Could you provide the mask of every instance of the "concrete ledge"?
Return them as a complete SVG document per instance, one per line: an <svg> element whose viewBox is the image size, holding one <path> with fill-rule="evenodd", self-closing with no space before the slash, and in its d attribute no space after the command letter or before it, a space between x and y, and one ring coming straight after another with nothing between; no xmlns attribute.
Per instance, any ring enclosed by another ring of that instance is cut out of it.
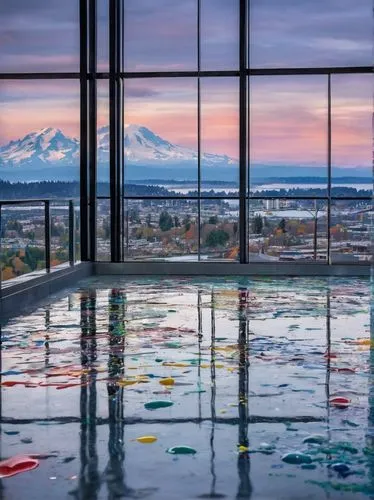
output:
<svg viewBox="0 0 374 500"><path fill-rule="evenodd" d="M66 287L74 285L77 281L92 275L93 265L90 263L85 262L44 274L23 282L17 282L10 284L5 288L0 291L0 318L2 321L21 312L47 296L56 293Z"/></svg>
<svg viewBox="0 0 374 500"><path fill-rule="evenodd" d="M333 276L370 277L370 265L338 264L329 265L316 263L303 264L287 263L263 263L242 264L231 262L143 262L133 261L121 263L97 262L94 265L94 274L101 275L133 275L194 276L198 275L205 276L226 276L230 275L243 276Z"/></svg>

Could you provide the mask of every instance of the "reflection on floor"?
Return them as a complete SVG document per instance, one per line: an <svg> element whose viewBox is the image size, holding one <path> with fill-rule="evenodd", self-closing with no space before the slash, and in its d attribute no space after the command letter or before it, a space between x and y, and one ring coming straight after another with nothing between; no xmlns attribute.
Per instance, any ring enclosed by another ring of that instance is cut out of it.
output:
<svg viewBox="0 0 374 500"><path fill-rule="evenodd" d="M83 281L78 289L56 297L33 312L2 325L1 420L1 460L17 455L37 455L40 467L0 480L2 498L45 498L45 491L53 499L146 498L164 499L217 498L285 499L366 498L374 495L373 388L373 351L370 339L370 306L369 281L358 279L233 279L135 279L104 277Z"/></svg>

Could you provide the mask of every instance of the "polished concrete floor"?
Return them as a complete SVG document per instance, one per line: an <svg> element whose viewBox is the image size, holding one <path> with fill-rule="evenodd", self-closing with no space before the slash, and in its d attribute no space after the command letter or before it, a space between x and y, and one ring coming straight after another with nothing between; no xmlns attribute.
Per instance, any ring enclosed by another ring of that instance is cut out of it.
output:
<svg viewBox="0 0 374 500"><path fill-rule="evenodd" d="M0 459L34 457L39 467L6 478L10 469L0 462L0 498L5 499L75 498L80 499L148 498L155 499L232 498L301 500L369 498L374 495L374 428L373 347L370 340L370 280L350 278L280 278L274 279L218 278L132 279L101 276L91 278L43 303L39 307L2 325L1 420Z"/></svg>

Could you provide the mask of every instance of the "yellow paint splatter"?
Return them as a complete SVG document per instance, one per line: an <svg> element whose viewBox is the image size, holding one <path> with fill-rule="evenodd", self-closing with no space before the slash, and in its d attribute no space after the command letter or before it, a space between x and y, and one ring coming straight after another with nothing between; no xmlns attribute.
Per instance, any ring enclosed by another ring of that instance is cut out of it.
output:
<svg viewBox="0 0 374 500"><path fill-rule="evenodd" d="M159 383L166 386L170 386L175 384L175 380L173 378L169 377L168 378L164 378L160 380L159 379Z"/></svg>
<svg viewBox="0 0 374 500"><path fill-rule="evenodd" d="M142 436L137 438L136 437L136 441L143 444L150 444L156 441L157 441L157 437L153 436Z"/></svg>

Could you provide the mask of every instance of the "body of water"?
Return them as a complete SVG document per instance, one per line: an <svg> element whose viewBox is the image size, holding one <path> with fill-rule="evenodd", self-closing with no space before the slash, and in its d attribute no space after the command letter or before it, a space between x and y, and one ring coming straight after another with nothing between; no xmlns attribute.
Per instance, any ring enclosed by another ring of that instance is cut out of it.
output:
<svg viewBox="0 0 374 500"><path fill-rule="evenodd" d="M268 184L256 185L252 186L252 191L260 193L260 192L272 190L279 191L283 189L302 189L306 190L313 189L323 189L327 190L327 186L323 184L301 183L299 184L272 183ZM224 192L228 195L238 195L239 190L237 188L221 186L202 186L202 191ZM341 187L352 188L358 190L366 190L373 191L373 185L369 183L356 183L350 184L336 183L332 183L332 187ZM192 191L197 191L197 187L184 187L165 185L165 188L174 193L186 195Z"/></svg>

